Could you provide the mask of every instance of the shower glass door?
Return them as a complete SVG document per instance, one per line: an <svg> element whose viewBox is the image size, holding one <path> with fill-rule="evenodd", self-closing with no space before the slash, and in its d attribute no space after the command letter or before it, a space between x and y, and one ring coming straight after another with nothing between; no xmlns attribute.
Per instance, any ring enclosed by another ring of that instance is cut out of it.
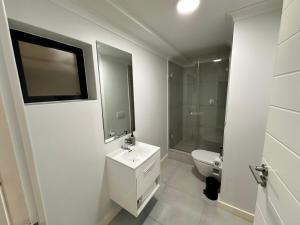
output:
<svg viewBox="0 0 300 225"><path fill-rule="evenodd" d="M227 92L228 74L228 59L217 62L198 62L191 66L187 67L174 69L176 65L169 65L169 71L173 74L169 78L169 118L170 148L182 151L189 153L196 149L201 149L218 152L223 144L225 113Z"/></svg>

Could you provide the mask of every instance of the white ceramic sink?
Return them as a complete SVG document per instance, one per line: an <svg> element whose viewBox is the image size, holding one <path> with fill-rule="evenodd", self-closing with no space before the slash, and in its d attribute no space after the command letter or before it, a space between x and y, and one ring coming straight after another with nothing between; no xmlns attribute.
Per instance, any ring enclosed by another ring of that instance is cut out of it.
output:
<svg viewBox="0 0 300 225"><path fill-rule="evenodd" d="M149 153L145 150L141 148L137 148L133 147L132 149L131 147L131 151L127 151L124 153L119 155L123 160L131 162L137 162L144 159L147 155Z"/></svg>
<svg viewBox="0 0 300 225"><path fill-rule="evenodd" d="M160 186L159 182L160 178L160 147L155 146L139 142L137 142L135 146L131 147L131 151L120 148L106 155L108 184L109 188L108 187L110 198L113 200L133 215L137 217L141 213L143 209L158 190Z"/></svg>
<svg viewBox="0 0 300 225"><path fill-rule="evenodd" d="M144 162L160 149L159 147L139 142L137 142L135 146L130 146L131 151L120 148L113 152L106 156L125 165L134 169L136 168Z"/></svg>

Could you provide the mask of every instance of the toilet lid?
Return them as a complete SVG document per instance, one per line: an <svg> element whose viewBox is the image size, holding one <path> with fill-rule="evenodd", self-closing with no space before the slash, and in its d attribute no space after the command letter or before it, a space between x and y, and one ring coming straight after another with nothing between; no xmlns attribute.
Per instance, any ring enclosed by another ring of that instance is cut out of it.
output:
<svg viewBox="0 0 300 225"><path fill-rule="evenodd" d="M219 157L219 153L211 152L212 151L200 150L195 150L192 152L192 156L195 160L200 161L204 163L211 164L213 164L213 161Z"/></svg>

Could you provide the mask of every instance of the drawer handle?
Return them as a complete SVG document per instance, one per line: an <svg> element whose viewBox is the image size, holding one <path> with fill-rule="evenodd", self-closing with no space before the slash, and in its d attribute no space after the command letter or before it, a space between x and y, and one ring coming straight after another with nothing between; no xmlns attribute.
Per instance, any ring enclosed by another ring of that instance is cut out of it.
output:
<svg viewBox="0 0 300 225"><path fill-rule="evenodd" d="M152 170L156 163L156 161L155 161L145 170L144 171L144 175L146 175Z"/></svg>

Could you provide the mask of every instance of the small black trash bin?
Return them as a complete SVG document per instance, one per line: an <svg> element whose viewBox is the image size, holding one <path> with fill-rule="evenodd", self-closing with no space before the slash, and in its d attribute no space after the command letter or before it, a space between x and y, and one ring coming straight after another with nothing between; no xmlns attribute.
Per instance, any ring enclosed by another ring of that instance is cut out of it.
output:
<svg viewBox="0 0 300 225"><path fill-rule="evenodd" d="M211 176L206 178L206 189L203 190L203 192L206 196L208 199L212 200L216 200L218 199L218 195L220 187L220 183L215 177L211 177Z"/></svg>

